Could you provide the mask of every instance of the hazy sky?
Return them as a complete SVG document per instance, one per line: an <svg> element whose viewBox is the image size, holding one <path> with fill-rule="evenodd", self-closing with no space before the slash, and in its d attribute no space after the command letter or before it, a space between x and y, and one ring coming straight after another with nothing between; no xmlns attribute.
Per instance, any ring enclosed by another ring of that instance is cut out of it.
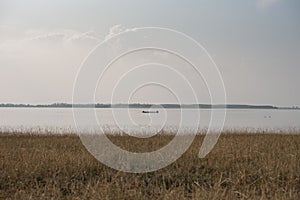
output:
<svg viewBox="0 0 300 200"><path fill-rule="evenodd" d="M207 49L219 68L225 83L228 103L251 104L272 104L281 106L290 105L300 105L300 66L299 62L300 54L300 0L250 0L246 1L234 0L221 1L211 0L204 1L196 0L191 1L159 0L143 1L139 0L75 1L56 0L46 1L0 0L0 103L38 103L71 102L73 84L81 62L94 47L110 35L122 28L131 28L147 26L154 26L170 28L183 32L193 37ZM152 86L145 90L149 102L159 102L164 103L170 100L164 96L164 90ZM208 103L206 98L200 99L201 103ZM137 97L135 101L144 101ZM143 92L136 95L143 96Z"/></svg>

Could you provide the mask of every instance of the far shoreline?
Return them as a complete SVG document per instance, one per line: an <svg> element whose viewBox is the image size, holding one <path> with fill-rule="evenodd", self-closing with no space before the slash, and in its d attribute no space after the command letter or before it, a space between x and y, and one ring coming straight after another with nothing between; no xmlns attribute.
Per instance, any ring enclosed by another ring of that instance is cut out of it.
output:
<svg viewBox="0 0 300 200"><path fill-rule="evenodd" d="M64 103L42 104L23 104L1 103L0 108L120 108L120 109L124 108L147 109L157 109L161 108L168 109L248 109L256 109L279 110L300 110L300 107L296 106L288 107L281 107L270 105L258 105L236 104L218 104L214 105L210 104L172 104L168 103L164 104L142 104L138 103L128 104L98 104L100 103L94 104L72 104Z"/></svg>

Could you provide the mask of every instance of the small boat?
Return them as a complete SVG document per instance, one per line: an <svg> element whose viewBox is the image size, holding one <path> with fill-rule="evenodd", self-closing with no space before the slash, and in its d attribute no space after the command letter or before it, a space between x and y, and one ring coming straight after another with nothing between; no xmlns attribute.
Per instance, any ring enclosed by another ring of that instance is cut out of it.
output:
<svg viewBox="0 0 300 200"><path fill-rule="evenodd" d="M159 111L157 111L159 110L153 111L149 110L151 111L147 110L149 111L143 110L142 113L159 113Z"/></svg>

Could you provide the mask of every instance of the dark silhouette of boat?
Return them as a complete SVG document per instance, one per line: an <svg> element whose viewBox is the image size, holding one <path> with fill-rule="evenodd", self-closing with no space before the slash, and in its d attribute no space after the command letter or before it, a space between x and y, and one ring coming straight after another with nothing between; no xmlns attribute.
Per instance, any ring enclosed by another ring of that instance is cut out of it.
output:
<svg viewBox="0 0 300 200"><path fill-rule="evenodd" d="M149 110L151 111L147 110L149 111L146 110L143 110L142 113L159 113L159 111L158 110L154 111Z"/></svg>

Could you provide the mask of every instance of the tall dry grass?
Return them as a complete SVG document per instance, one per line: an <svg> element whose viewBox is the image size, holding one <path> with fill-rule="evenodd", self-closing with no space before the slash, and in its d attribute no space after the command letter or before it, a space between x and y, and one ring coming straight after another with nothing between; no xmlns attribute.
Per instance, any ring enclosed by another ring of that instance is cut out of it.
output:
<svg viewBox="0 0 300 200"><path fill-rule="evenodd" d="M300 199L300 135L258 134L234 133L236 134L223 134L213 150L204 160L197 157L203 136L197 136L193 144L187 152L174 163L167 167L158 171L144 174L132 174L120 172L107 167L96 160L86 151L78 136L72 135L30 135L0 134L0 198L17 199L187 199L191 198L198 199ZM160 135L149 139L134 139L128 136L109 136L113 142L126 149L139 152L154 150L166 144L171 140L173 136Z"/></svg>

